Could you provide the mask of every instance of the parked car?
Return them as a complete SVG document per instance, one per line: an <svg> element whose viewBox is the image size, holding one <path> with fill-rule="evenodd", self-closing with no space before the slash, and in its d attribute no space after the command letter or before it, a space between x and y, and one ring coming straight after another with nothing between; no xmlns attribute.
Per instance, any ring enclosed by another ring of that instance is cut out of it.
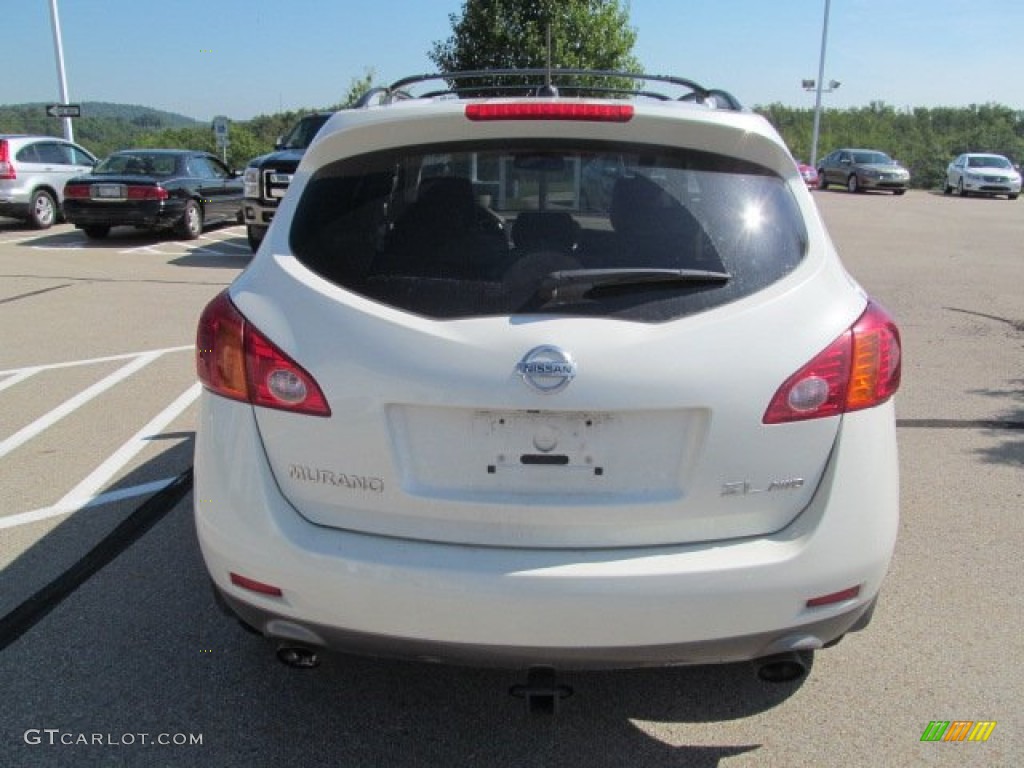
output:
<svg viewBox="0 0 1024 768"><path fill-rule="evenodd" d="M797 161L797 167L800 174L808 188L813 189L817 188L819 179L817 171L813 166L801 161Z"/></svg>
<svg viewBox="0 0 1024 768"><path fill-rule="evenodd" d="M944 185L944 194L951 194L955 189L962 198L972 193L992 196L1005 194L1009 200L1017 200L1021 190L1021 174L1005 156L985 153L966 153L960 155L948 165Z"/></svg>
<svg viewBox="0 0 1024 768"><path fill-rule="evenodd" d="M294 126L275 143L275 151L250 160L244 172L244 216L250 248L255 252L264 236L277 208L284 196L302 156L319 130L330 117L330 113L315 113L301 117Z"/></svg>
<svg viewBox="0 0 1024 768"><path fill-rule="evenodd" d="M199 151L170 149L133 149L114 153L96 165L90 174L71 179L64 189L66 218L90 238L105 238L113 226L125 225L150 230L173 229L183 239L197 239L206 226L219 222L239 222L241 218L242 182L240 176L211 154Z"/></svg>
<svg viewBox="0 0 1024 768"><path fill-rule="evenodd" d="M95 156L77 144L50 136L37 136L2 134L0 138L0 216L21 219L37 229L47 229L62 218L63 188L68 179L91 170L96 161Z"/></svg>
<svg viewBox="0 0 1024 768"><path fill-rule="evenodd" d="M204 309L197 333L197 369L202 385L195 459L195 516L200 547L220 603L244 624L278 643L282 661L311 667L321 647L434 661L530 667L624 667L754 660L766 679L791 678L805 670L805 655L868 625L899 529L894 397L900 378L900 336L893 319L846 273L783 140L767 121L723 94L677 78L616 74L667 90L687 84L692 99L527 96L488 99L477 72L461 94L462 74L444 73L438 93L415 97L421 76L394 83L372 108L347 109L333 116L310 146L252 264ZM500 88L518 76L532 89L564 77L556 69L495 71ZM584 167L611 169L607 204L584 194Z"/></svg>
<svg viewBox="0 0 1024 768"><path fill-rule="evenodd" d="M896 195L903 195L910 186L910 172L884 152L867 149L838 149L829 154L819 162L817 171L819 189L826 189L831 185L840 185L855 193L867 190L884 190L891 191Z"/></svg>

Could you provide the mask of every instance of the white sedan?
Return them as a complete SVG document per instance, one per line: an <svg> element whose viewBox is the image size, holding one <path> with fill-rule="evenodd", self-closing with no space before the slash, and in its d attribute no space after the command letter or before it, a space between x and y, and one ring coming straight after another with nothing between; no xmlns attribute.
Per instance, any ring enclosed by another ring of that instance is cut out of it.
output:
<svg viewBox="0 0 1024 768"><path fill-rule="evenodd" d="M995 154L965 153L956 158L947 168L944 193L948 195L955 189L962 198L972 193L988 195L1006 195L1009 200L1016 200L1021 190L1021 175L1006 157Z"/></svg>

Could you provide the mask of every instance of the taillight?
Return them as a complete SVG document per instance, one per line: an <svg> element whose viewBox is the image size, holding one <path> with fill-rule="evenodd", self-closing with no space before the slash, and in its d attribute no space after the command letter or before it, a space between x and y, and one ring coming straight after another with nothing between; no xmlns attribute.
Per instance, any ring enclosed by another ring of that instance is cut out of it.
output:
<svg viewBox="0 0 1024 768"><path fill-rule="evenodd" d="M90 195L90 189L88 184L67 184L64 189L64 195L65 199L88 199Z"/></svg>
<svg viewBox="0 0 1024 768"><path fill-rule="evenodd" d="M488 103L476 103L467 105L465 112L467 119L475 121L525 120L562 120L608 122L620 123L627 122L633 117L634 109L633 104L603 104L567 102L527 101L522 102Z"/></svg>
<svg viewBox="0 0 1024 768"><path fill-rule="evenodd" d="M0 179L17 179L16 171L9 154L9 142L5 139L0 139Z"/></svg>
<svg viewBox="0 0 1024 768"><path fill-rule="evenodd" d="M167 190L159 186L129 185L126 190L126 199L133 200L166 200L169 196Z"/></svg>
<svg viewBox="0 0 1024 768"><path fill-rule="evenodd" d="M898 329L889 315L875 302L869 301L867 308L858 320L823 351L784 382L774 396L763 417L763 423L773 424L826 417L876 406L888 400L898 389L901 375L901 343Z"/></svg>
<svg viewBox="0 0 1024 768"><path fill-rule="evenodd" d="M207 389L222 396L260 406L319 416L330 416L331 411L322 392L313 377L269 340L238 311L225 290L208 304L200 319L197 335L197 371L199 379Z"/></svg>

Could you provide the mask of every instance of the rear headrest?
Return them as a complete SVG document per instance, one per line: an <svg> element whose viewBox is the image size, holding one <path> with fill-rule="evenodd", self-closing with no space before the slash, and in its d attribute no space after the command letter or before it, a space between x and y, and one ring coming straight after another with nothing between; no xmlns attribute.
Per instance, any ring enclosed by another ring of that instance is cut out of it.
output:
<svg viewBox="0 0 1024 768"><path fill-rule="evenodd" d="M438 176L424 179L420 182L417 201L421 205L425 207L438 208L452 205L453 213L471 213L474 205L472 182L468 178L452 176Z"/></svg>
<svg viewBox="0 0 1024 768"><path fill-rule="evenodd" d="M570 213L562 211L525 211L518 214L511 231L513 242L517 248L530 251L551 250L569 252L575 249L578 240L579 226Z"/></svg>
<svg viewBox="0 0 1024 768"><path fill-rule="evenodd" d="M624 177L617 180L613 189L609 214L612 226L616 231L626 235L649 235L668 226L672 231L691 226L692 216L686 208L654 182L643 176Z"/></svg>

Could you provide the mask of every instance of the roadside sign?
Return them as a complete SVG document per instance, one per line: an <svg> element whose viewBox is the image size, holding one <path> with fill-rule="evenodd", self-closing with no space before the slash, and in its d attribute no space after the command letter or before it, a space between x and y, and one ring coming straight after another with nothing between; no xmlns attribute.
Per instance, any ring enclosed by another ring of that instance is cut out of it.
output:
<svg viewBox="0 0 1024 768"><path fill-rule="evenodd" d="M81 106L76 104L51 104L46 106L46 115L59 118L72 118L81 116Z"/></svg>
<svg viewBox="0 0 1024 768"><path fill-rule="evenodd" d="M229 121L227 117L223 116L218 116L213 119L213 131L218 137L228 135Z"/></svg>
<svg viewBox="0 0 1024 768"><path fill-rule="evenodd" d="M227 163L227 149L230 144L229 135L229 119L225 116L216 116L212 122L212 126L215 136L216 145L221 151L222 159Z"/></svg>

